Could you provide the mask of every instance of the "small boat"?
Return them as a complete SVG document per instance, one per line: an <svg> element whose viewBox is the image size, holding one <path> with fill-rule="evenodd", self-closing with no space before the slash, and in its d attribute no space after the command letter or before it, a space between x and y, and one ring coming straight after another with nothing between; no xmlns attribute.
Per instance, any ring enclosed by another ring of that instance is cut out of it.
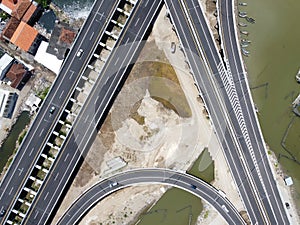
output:
<svg viewBox="0 0 300 225"><path fill-rule="evenodd" d="M240 6L247 6L247 3L243 2L239 3Z"/></svg>
<svg viewBox="0 0 300 225"><path fill-rule="evenodd" d="M247 27L247 24L245 23L239 22L238 25L242 27Z"/></svg>
<svg viewBox="0 0 300 225"><path fill-rule="evenodd" d="M245 35L249 35L249 32L247 31L240 31L240 33Z"/></svg>
<svg viewBox="0 0 300 225"><path fill-rule="evenodd" d="M244 44L249 43L251 43L251 41L246 39L242 39L242 43Z"/></svg>
<svg viewBox="0 0 300 225"><path fill-rule="evenodd" d="M300 69L299 69L297 74L296 76L296 80L299 84L300 82Z"/></svg>
<svg viewBox="0 0 300 225"><path fill-rule="evenodd" d="M255 103L254 107L255 105L255 109L256 113L260 113L259 112L257 105Z"/></svg>
<svg viewBox="0 0 300 225"><path fill-rule="evenodd" d="M248 15L247 14L246 12L240 12L238 13L239 17L244 18Z"/></svg>
<svg viewBox="0 0 300 225"><path fill-rule="evenodd" d="M241 43L241 47L244 48L249 46L248 42L247 44L245 44Z"/></svg>
<svg viewBox="0 0 300 225"><path fill-rule="evenodd" d="M242 53L243 55L248 57L250 54L250 52L243 48L242 49Z"/></svg>
<svg viewBox="0 0 300 225"><path fill-rule="evenodd" d="M255 23L255 19L254 19L250 17L246 17L246 20L250 23L254 24Z"/></svg>

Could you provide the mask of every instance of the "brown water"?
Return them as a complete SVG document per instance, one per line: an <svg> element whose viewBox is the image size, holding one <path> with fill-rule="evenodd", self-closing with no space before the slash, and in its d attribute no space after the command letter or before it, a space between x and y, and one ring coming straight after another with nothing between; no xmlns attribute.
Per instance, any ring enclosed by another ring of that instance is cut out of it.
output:
<svg viewBox="0 0 300 225"><path fill-rule="evenodd" d="M9 135L4 141L1 147L0 148L0 174L8 161L9 157L11 157L16 146L16 143L20 134L29 123L30 121L30 116L29 112L25 111L23 111L18 118L16 123L13 126L11 131Z"/></svg>
<svg viewBox="0 0 300 225"><path fill-rule="evenodd" d="M250 32L249 36L242 36L253 42L247 48L250 52L250 56L246 60L250 85L255 102L259 110L259 118L265 139L271 150L275 152L283 168L285 173L293 178L294 184L292 188L295 189L294 196L298 207L300 210L300 164L294 160L300 160L300 117L296 117L292 112L292 108L291 104L300 92L300 86L295 80L295 76L300 66L300 33L299 24L300 0L266 0L262 1L256 0L245 0L242 2L247 2L249 6L239 6L240 11L246 11L248 15L256 20L255 24L248 24L248 27L242 29ZM285 143L286 149L283 148L282 143ZM245 18L239 20L245 23ZM290 123L292 126L288 129Z"/></svg>

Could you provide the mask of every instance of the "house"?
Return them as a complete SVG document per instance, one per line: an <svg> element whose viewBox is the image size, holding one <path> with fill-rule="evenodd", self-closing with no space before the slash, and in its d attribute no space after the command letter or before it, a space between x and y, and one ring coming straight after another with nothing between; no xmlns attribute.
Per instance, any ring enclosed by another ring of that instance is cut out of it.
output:
<svg viewBox="0 0 300 225"><path fill-rule="evenodd" d="M41 13L41 9L36 2L33 2L29 0L18 0L13 2L6 0L1 3L10 7L11 11L11 16L12 16L6 26L2 32L2 37L7 41L9 41L24 51L28 52L34 55L35 54L40 43L44 38L40 35L39 35L37 30L30 25L34 24L37 18Z"/></svg>
<svg viewBox="0 0 300 225"><path fill-rule="evenodd" d="M6 53L0 58L0 80L3 80L4 79L7 72L10 68L14 61L14 59Z"/></svg>
<svg viewBox="0 0 300 225"><path fill-rule="evenodd" d="M36 2L32 2L32 3L22 18L22 21L32 26L36 23L41 16L43 10L41 6L39 6Z"/></svg>
<svg viewBox="0 0 300 225"><path fill-rule="evenodd" d="M12 11L11 16L17 18L15 19L21 20L31 5L31 1L27 0L18 0L18 4L16 6Z"/></svg>
<svg viewBox="0 0 300 225"><path fill-rule="evenodd" d="M24 86L31 76L31 74L24 65L19 63L15 62L11 67L7 73L5 79L5 80L10 86L19 90L21 90L23 86Z"/></svg>
<svg viewBox="0 0 300 225"><path fill-rule="evenodd" d="M291 177L286 177L284 180L285 184L288 186L289 186L293 185L293 181Z"/></svg>
<svg viewBox="0 0 300 225"><path fill-rule="evenodd" d="M0 8L4 11L10 15L11 15L12 11L16 8L18 1L19 0L2 0L0 4Z"/></svg>
<svg viewBox="0 0 300 225"><path fill-rule="evenodd" d="M8 22L6 26L2 32L2 36L5 40L10 41L10 40L14 34L16 30L20 23L21 22L17 19L13 17L8 21Z"/></svg>
<svg viewBox="0 0 300 225"><path fill-rule="evenodd" d="M6 90L0 89L0 117L8 118L12 118L11 117L13 113L18 96L15 92L11 92Z"/></svg>
<svg viewBox="0 0 300 225"><path fill-rule="evenodd" d="M34 60L40 63L52 71L56 74L58 74L60 70L60 68L63 62L63 60L59 60L56 56L47 52L47 48L48 48L49 44L48 42L42 41L35 55Z"/></svg>
<svg viewBox="0 0 300 225"><path fill-rule="evenodd" d="M40 98L35 95L31 93L29 97L27 99L25 103L25 105L29 107L31 112L36 112L42 101Z"/></svg>
<svg viewBox="0 0 300 225"><path fill-rule="evenodd" d="M31 53L30 48L31 50L31 46L35 43L36 39L38 39L38 31L34 28L25 23L26 22L21 21L10 40L11 44L12 43L24 51L29 52Z"/></svg>
<svg viewBox="0 0 300 225"><path fill-rule="evenodd" d="M65 58L74 40L77 33L76 31L67 24L62 22L61 22L57 24L56 24L51 35L51 37L49 41L49 45L47 49L47 52L54 55L59 59L61 60Z"/></svg>

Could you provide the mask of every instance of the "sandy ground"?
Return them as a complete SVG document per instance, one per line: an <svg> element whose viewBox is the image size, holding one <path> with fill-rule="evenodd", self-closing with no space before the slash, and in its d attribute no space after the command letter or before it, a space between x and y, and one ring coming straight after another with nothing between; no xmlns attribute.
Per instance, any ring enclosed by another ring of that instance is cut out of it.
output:
<svg viewBox="0 0 300 225"><path fill-rule="evenodd" d="M285 209L290 220L291 224L300 224L300 219L299 212L297 212L297 209L294 201L292 195L293 188L291 187L286 186L284 180L285 176L284 173L279 164L275 154L272 151L270 156L269 154L269 158L271 163L271 167L273 171L274 176L282 199L284 203L288 203L290 206L288 210L287 206Z"/></svg>
<svg viewBox="0 0 300 225"><path fill-rule="evenodd" d="M115 102L108 118L102 128L70 190L67 194L53 223L54 224L72 201L85 190L99 180L99 176L104 177L111 175L111 173L105 173L108 169L106 161L119 156L126 161L127 165L124 170L140 167L164 167L183 170L188 169L204 148L208 147L215 162L216 172L216 178L213 184L225 192L230 200L236 205L239 210L243 208L221 151L209 121L206 116L203 104L199 96L192 77L188 70L183 53L178 49L173 55L170 50L171 42L175 42L178 46L179 42L168 19L164 17L166 12L164 7L148 40L155 41L157 47L164 52L165 56L174 68L191 109L193 115L189 118L181 118L174 111L167 109L160 103L152 99L147 91L141 89L137 99L133 99L133 103L140 101L137 111L140 116L144 117L144 124L140 124L122 111L127 108L125 99L132 94L132 88L137 94L136 82L145 82L139 80L125 85ZM142 211L162 196L166 189L161 186L143 186L130 188L121 191L101 202L88 213L80 224L112 224L131 224L134 220L137 213ZM225 224L222 218L209 206L205 204L205 211L197 218L200 224ZM208 218L204 219L204 214L206 210L210 211ZM123 119L119 119L125 115L128 116ZM226 177L225 181L220 177ZM133 212L130 216L127 212ZM124 217L124 213L129 216Z"/></svg>

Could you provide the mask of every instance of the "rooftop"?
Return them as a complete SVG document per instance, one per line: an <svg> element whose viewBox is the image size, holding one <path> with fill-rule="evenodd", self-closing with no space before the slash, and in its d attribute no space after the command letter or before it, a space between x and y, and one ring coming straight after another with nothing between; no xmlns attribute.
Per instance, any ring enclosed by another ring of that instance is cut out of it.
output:
<svg viewBox="0 0 300 225"><path fill-rule="evenodd" d="M35 40L38 34L38 31L34 28L25 23L26 22L21 21L21 22L12 36L10 41L14 44L20 48L25 51L28 51Z"/></svg>
<svg viewBox="0 0 300 225"><path fill-rule="evenodd" d="M11 17L11 18L2 32L2 36L7 39L10 40L14 34L16 30L20 23L21 22L17 19L13 17Z"/></svg>
<svg viewBox="0 0 300 225"><path fill-rule="evenodd" d="M11 116L14 110L15 104L17 100L18 95L14 92L11 92L6 90L0 89L0 116L2 117L11 118Z"/></svg>
<svg viewBox="0 0 300 225"><path fill-rule="evenodd" d="M77 32L73 29L67 24L62 22L58 23L60 24L56 24L53 30L49 41L49 45L47 49L47 52L54 55L59 59L64 59L66 53L68 48L70 48L73 42Z"/></svg>
<svg viewBox="0 0 300 225"><path fill-rule="evenodd" d="M28 0L19 0L17 6L13 10L11 15L19 20L21 20L24 15L29 8L31 4L32 3Z"/></svg>
<svg viewBox="0 0 300 225"><path fill-rule="evenodd" d="M52 71L56 74L58 74L61 66L63 62L63 60L59 60L56 56L47 52L46 51L49 45L49 43L42 41L38 49L34 59L38 62L42 64L46 67Z"/></svg>
<svg viewBox="0 0 300 225"><path fill-rule="evenodd" d="M19 0L2 0L1 3L1 4L5 6L6 9L9 9L4 11L6 11L6 12L10 14L12 10L14 10L16 8L18 1Z"/></svg>
<svg viewBox="0 0 300 225"><path fill-rule="evenodd" d="M9 55L6 53L0 58L0 70L2 70L8 66L14 59Z"/></svg>
<svg viewBox="0 0 300 225"><path fill-rule="evenodd" d="M37 8L38 7L33 4L32 3L24 15L22 19L22 21L26 22L27 24L28 22L31 18L37 9Z"/></svg>
<svg viewBox="0 0 300 225"><path fill-rule="evenodd" d="M24 77L24 76L27 72L27 71L22 64L18 64L16 63L12 65L10 69L6 75L6 78L10 80L11 82L10 86L14 88L18 88L18 87L22 81Z"/></svg>
<svg viewBox="0 0 300 225"><path fill-rule="evenodd" d="M62 26L61 31L59 38L59 42L62 43L64 43L70 46L73 42L76 35L77 34L73 31L64 27L63 28Z"/></svg>

